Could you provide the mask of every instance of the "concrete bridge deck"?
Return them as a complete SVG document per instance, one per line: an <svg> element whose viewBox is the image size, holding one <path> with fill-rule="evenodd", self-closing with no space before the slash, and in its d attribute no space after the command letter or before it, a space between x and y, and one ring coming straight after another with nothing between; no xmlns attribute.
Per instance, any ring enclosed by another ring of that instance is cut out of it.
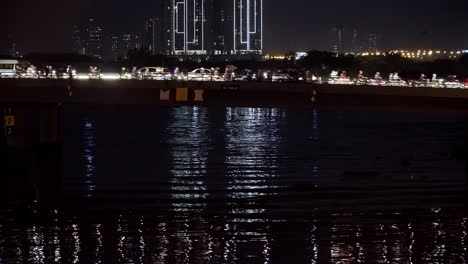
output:
<svg viewBox="0 0 468 264"><path fill-rule="evenodd" d="M182 105L189 104L264 107L316 107L320 110L327 111L390 111L468 114L468 90L460 89L361 86L349 85L323 85L303 83L228 82L191 82L163 81L112 80L59 80L15 79L0 79L0 103L71 103L94 104L145 104ZM187 100L176 101L176 90L181 87L188 88ZM203 89L202 101L195 100L195 89ZM161 100L161 90L170 90L169 100ZM315 93L316 104L311 102Z"/></svg>

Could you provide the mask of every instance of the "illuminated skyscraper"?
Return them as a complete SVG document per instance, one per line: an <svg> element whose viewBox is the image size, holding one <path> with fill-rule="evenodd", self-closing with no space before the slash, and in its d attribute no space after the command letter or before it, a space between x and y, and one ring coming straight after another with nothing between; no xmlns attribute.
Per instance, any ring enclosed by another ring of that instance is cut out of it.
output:
<svg viewBox="0 0 468 264"><path fill-rule="evenodd" d="M73 51L79 54L86 55L93 58L99 59L103 59L103 27L94 19L90 19L85 22L87 23L80 25L82 26L75 25L72 30L72 39Z"/></svg>
<svg viewBox="0 0 468 264"><path fill-rule="evenodd" d="M207 36L206 25L207 9L206 0L172 0L172 3L169 7L168 11L171 12L172 21L170 30L172 34L171 40L172 47L171 49L173 54L179 55L208 54L207 48L210 46L206 42Z"/></svg>
<svg viewBox="0 0 468 264"><path fill-rule="evenodd" d="M74 25L72 31L72 51L78 54L83 55L85 54L85 49L83 41L83 33L79 26L78 25Z"/></svg>
<svg viewBox="0 0 468 264"><path fill-rule="evenodd" d="M369 38L368 49L370 52L377 52L378 48L377 43L377 34L369 34Z"/></svg>
<svg viewBox="0 0 468 264"><path fill-rule="evenodd" d="M233 17L234 39L234 45L233 49L235 53L261 53L263 49L263 0L233 0Z"/></svg>
<svg viewBox="0 0 468 264"><path fill-rule="evenodd" d="M164 33L163 31L161 17L157 17L151 18L145 21L145 26L143 40L143 45L144 49L148 50L151 55L159 54L163 52L163 41Z"/></svg>
<svg viewBox="0 0 468 264"><path fill-rule="evenodd" d="M97 23L95 19L89 19L87 25L86 24L85 45L85 51L88 56L98 59L103 59L103 28L101 24Z"/></svg>
<svg viewBox="0 0 468 264"><path fill-rule="evenodd" d="M343 53L343 34L344 30L343 26L335 26L331 31L331 51L337 56Z"/></svg>
<svg viewBox="0 0 468 264"><path fill-rule="evenodd" d="M222 55L245 54L261 54L263 47L263 0L166 0L165 13L163 17L166 27L166 37L164 45L168 54L179 55Z"/></svg>
<svg viewBox="0 0 468 264"><path fill-rule="evenodd" d="M151 55L154 55L156 52L156 18L151 18L145 21L144 35L143 40L144 41L143 45L146 50L148 50Z"/></svg>

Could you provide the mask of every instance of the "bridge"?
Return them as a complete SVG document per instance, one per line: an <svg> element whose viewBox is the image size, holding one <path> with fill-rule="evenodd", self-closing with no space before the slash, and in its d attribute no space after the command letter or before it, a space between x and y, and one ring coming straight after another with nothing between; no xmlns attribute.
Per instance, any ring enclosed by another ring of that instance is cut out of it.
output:
<svg viewBox="0 0 468 264"><path fill-rule="evenodd" d="M53 103L110 104L145 104L168 105L217 105L259 107L315 107L320 111L388 111L468 114L468 90L459 89L367 86L296 83L240 82L189 82L165 81L111 80L91 80L13 79L0 79L0 103Z"/></svg>

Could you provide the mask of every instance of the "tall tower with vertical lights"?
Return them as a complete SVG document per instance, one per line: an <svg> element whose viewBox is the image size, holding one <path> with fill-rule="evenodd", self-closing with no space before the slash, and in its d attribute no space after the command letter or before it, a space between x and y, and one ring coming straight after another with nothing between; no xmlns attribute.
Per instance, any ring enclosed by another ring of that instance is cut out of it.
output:
<svg viewBox="0 0 468 264"><path fill-rule="evenodd" d="M206 21L207 9L206 0L172 0L172 5L169 10L172 14L172 26L171 30L172 34L172 50L175 55L182 55L207 54L206 32Z"/></svg>
<svg viewBox="0 0 468 264"><path fill-rule="evenodd" d="M234 37L233 48L234 52L242 54L247 53L262 53L263 47L263 0L233 0L233 21Z"/></svg>

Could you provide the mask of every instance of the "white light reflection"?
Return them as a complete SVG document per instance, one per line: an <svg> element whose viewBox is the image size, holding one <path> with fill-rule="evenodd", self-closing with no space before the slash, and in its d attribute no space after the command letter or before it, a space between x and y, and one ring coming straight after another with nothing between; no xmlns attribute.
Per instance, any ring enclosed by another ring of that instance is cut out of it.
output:
<svg viewBox="0 0 468 264"><path fill-rule="evenodd" d="M243 256L239 256L236 251L237 247L248 245L249 248L258 248L258 256L263 256L263 263L269 263L271 238L268 231L268 219L266 215L267 210L260 204L268 198L277 195L278 183L278 165L280 137L279 124L284 116L282 112L278 109L242 108L227 108L225 124L226 130L226 151L225 162L227 169L227 190L230 201L229 206L231 207L229 219L232 224L226 225L227 231L232 234L231 240L225 242L225 259L240 262ZM266 224L261 228L255 224Z"/></svg>
<svg viewBox="0 0 468 264"><path fill-rule="evenodd" d="M228 197L234 199L245 199L258 198L269 195L273 196L278 193L274 190L280 188L274 183L277 176L279 149L278 151L280 138L278 124L282 118L280 110L276 109L244 108L228 108L226 118L226 158L225 162L228 168ZM258 206L251 206L255 208L255 212L248 208L234 208L232 214L241 214L264 213L264 209L258 209Z"/></svg>
<svg viewBox="0 0 468 264"><path fill-rule="evenodd" d="M427 245L427 247L424 253L426 259L433 263L442 263L446 256L447 252L447 246L444 242L446 241L446 231L444 230L445 226L440 219L438 219L432 223L428 231L430 235L432 235L431 239L431 243Z"/></svg>
<svg viewBox="0 0 468 264"><path fill-rule="evenodd" d="M358 251L357 254L357 262L360 263L364 263L365 261L364 249L363 245L359 242L362 238L363 237L363 233L362 229L360 225L357 225L356 230L355 236L356 236L356 247Z"/></svg>
<svg viewBox="0 0 468 264"><path fill-rule="evenodd" d="M318 245L317 230L317 226L314 224L311 229L310 234L310 239L309 237L310 243L308 250L310 251L310 260L309 260L311 264L316 264L318 260Z"/></svg>
<svg viewBox="0 0 468 264"><path fill-rule="evenodd" d="M410 235L409 236L410 241L408 249L409 257L409 263L414 263L414 251L413 251L415 243L415 233L412 226L412 222L408 223L408 231Z"/></svg>
<svg viewBox="0 0 468 264"><path fill-rule="evenodd" d="M460 261L466 263L468 260L466 240L467 238L467 224L468 218L463 218L462 221L461 225L462 227L462 235L460 239L461 239L461 246L462 252Z"/></svg>
<svg viewBox="0 0 468 264"><path fill-rule="evenodd" d="M183 212L198 212L203 211L206 205L204 201L208 196L207 188L205 183L205 179L207 171L208 139L207 133L206 108L194 107L175 108L172 112L172 121L167 130L169 134L172 134L169 142L172 146L171 153L172 165L171 172L172 176L170 182L173 201L172 205L174 211Z"/></svg>
<svg viewBox="0 0 468 264"><path fill-rule="evenodd" d="M312 129L312 140L315 144L316 142L316 146L319 146L319 141L320 137L319 130L319 124L318 113L316 109L313 110ZM319 168L318 159L313 159L313 177L316 178L319 176ZM314 147L314 151L318 151L319 147L315 148Z"/></svg>
<svg viewBox="0 0 468 264"><path fill-rule="evenodd" d="M73 262L71 263L80 263L81 243L79 235L79 227L77 224L73 224L72 227L72 231L73 229L72 235L74 243L74 247L72 255L73 255Z"/></svg>
<svg viewBox="0 0 468 264"><path fill-rule="evenodd" d="M209 195L206 183L208 152L211 144L208 134L207 107L185 107L173 108L171 112L171 119L166 131L169 136L168 142L170 146L171 172L170 184L172 203L172 210L177 213L173 228L175 228L174 236L175 254L176 261L179 263L189 263L191 254L202 252L200 259L207 260L212 258L212 253L209 242L211 238L208 233L206 222L203 218L203 213L206 209L206 200ZM191 221L191 219L197 219L197 221Z"/></svg>
<svg viewBox="0 0 468 264"><path fill-rule="evenodd" d="M44 263L45 258L44 249L44 236L42 232L41 228L39 228L35 225L33 225L33 227L28 230L28 232L30 236L29 240L32 244L30 248L30 252L29 253L32 258L31 261L33 263Z"/></svg>
<svg viewBox="0 0 468 264"><path fill-rule="evenodd" d="M51 242L52 246L55 249L53 250L54 256L54 262L59 263L61 260L61 256L60 237L60 227L56 225L52 226L52 232L53 238ZM54 223L58 223L58 220L57 211L54 211L55 215L55 217L53 220Z"/></svg>
<svg viewBox="0 0 468 264"><path fill-rule="evenodd" d="M117 251L119 255L121 263L122 262L128 262L132 261L130 259L126 259L125 253L126 253L126 246L125 242L126 238L126 234L128 229L128 227L122 215L119 215L118 219L117 220L117 230L118 238Z"/></svg>
<svg viewBox="0 0 468 264"><path fill-rule="evenodd" d="M156 263L166 263L166 259L168 256L168 247L169 243L168 238L167 232L168 234L167 226L168 225L164 222L158 224L158 229L161 234L160 236L159 243L159 247L157 248L161 249L160 253L157 256L156 261L157 259Z"/></svg>
<svg viewBox="0 0 468 264"><path fill-rule="evenodd" d="M101 257L103 246L103 235L101 231L102 226L101 224L97 224L96 227L96 231L95 229L97 240L97 244L94 256L95 254L96 263L101 263Z"/></svg>
<svg viewBox="0 0 468 264"><path fill-rule="evenodd" d="M145 256L145 248L146 244L143 235L144 224L143 215L140 220L138 231L138 236L139 236L138 240L139 246L139 260L142 264Z"/></svg>
<svg viewBox="0 0 468 264"><path fill-rule="evenodd" d="M4 225L0 224L0 263L4 262L3 261L2 257L4 254L4 245L5 241L3 233L3 226Z"/></svg>
<svg viewBox="0 0 468 264"><path fill-rule="evenodd" d="M339 262L346 263L350 263L355 261L353 250L353 246L349 243L347 239L343 239L351 237L347 232L352 229L352 225L346 224L335 224L331 226L332 235L331 233L331 246L330 250L333 264Z"/></svg>
<svg viewBox="0 0 468 264"><path fill-rule="evenodd" d="M94 150L96 145L95 130L92 122L85 120L83 127L83 140L82 144L85 170L85 178L86 192L85 197L92 197L94 192L96 188L95 181L95 163L94 156L95 158Z"/></svg>

